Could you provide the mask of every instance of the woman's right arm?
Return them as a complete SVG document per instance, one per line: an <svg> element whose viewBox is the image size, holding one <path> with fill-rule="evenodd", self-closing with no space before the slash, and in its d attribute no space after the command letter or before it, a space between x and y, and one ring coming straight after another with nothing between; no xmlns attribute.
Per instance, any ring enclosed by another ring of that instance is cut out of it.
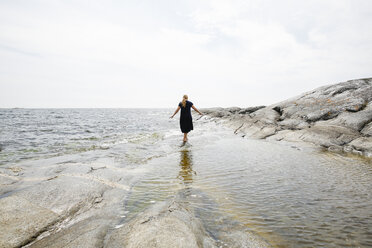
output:
<svg viewBox="0 0 372 248"><path fill-rule="evenodd" d="M172 116L169 118L172 118L177 114L180 109L180 106L178 106L176 110Z"/></svg>
<svg viewBox="0 0 372 248"><path fill-rule="evenodd" d="M192 108L201 115L204 115L193 105L192 104Z"/></svg>

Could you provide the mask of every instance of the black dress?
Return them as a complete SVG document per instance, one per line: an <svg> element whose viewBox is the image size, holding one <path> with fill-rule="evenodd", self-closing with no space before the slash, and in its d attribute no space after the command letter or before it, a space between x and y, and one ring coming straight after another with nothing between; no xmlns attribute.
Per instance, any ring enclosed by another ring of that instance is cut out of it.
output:
<svg viewBox="0 0 372 248"><path fill-rule="evenodd" d="M191 112L191 108L193 105L193 103L189 101L186 101L186 106L184 107L182 106L182 102L179 103L179 107L181 108L180 122L180 126L182 133L187 133L193 130L193 125Z"/></svg>

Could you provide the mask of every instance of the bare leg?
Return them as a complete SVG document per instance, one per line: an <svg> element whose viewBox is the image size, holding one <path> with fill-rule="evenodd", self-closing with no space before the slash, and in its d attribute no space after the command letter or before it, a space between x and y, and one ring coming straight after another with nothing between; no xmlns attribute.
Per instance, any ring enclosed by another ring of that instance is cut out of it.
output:
<svg viewBox="0 0 372 248"><path fill-rule="evenodd" d="M184 136L183 141L186 142L187 140L187 133L184 133Z"/></svg>

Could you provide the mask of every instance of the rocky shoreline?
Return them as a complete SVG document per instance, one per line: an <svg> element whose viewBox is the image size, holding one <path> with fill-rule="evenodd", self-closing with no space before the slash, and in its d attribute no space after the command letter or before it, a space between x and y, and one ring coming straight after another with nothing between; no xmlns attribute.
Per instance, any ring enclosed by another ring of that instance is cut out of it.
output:
<svg viewBox="0 0 372 248"><path fill-rule="evenodd" d="M114 164L94 162L74 162L71 156L46 159L42 164L37 160L19 164L0 167L0 241L0 247L220 247L216 237L212 237L206 229L193 208L184 203L182 188L173 199L156 204L130 219L126 219L127 201L132 193L134 184L141 180L143 171L155 165L156 161L132 168L121 167ZM372 79L360 79L323 87L282 102L265 107L203 109L204 113L230 126L236 135L268 140L311 143L335 151L347 152L372 157ZM242 229L226 227L219 235L219 239L228 243L230 247L271 247L268 241L252 232Z"/></svg>
<svg viewBox="0 0 372 248"><path fill-rule="evenodd" d="M240 228L229 228L218 234L219 241L205 229L201 219L197 217L196 211L185 199L185 192L190 192L190 188L180 188L173 197L149 206L144 211L129 217L127 203L130 196L136 191L132 188L142 177L141 171L149 167L156 166L156 162L133 169L117 167L109 164L76 163L67 161L70 157L48 159L42 166L36 161L17 166L0 167L0 228L0 248L17 247L59 247L63 248L88 247L183 247L187 248L202 247L221 247L218 242L224 241L229 243L230 247L272 247L265 239L254 233Z"/></svg>
<svg viewBox="0 0 372 248"><path fill-rule="evenodd" d="M245 108L234 107L228 108L219 108L203 109L203 112L209 116L226 121L226 124L232 128L235 134L247 137L276 141L303 142L326 148L330 151L352 153L372 158L372 78L358 79L321 87L284 101L268 106L261 106Z"/></svg>
<svg viewBox="0 0 372 248"><path fill-rule="evenodd" d="M70 164L64 169L74 173L61 173L64 165L48 166L39 171L37 177L32 177L35 171L30 171L28 167L15 169L13 175L7 175L9 181L13 180L8 187L0 187L0 226L3 230L0 234L0 248L15 247L64 247L111 247L182 247L186 248L203 247L220 247L215 239L209 235L200 219L196 217L194 209L186 203L182 196L184 193L184 189L167 201L157 203L127 221L116 212L123 207L123 201L131 194L131 190L120 187L120 182L114 185L105 183L111 180L115 181L118 174L126 174L127 179L133 180L125 169L105 167L92 167L82 164ZM220 238L227 242L233 247L272 247L267 241L254 233L238 229L230 229L220 234ZM36 181L36 184L28 185L19 178L25 177L29 181ZM0 173L0 177L6 177L6 173Z"/></svg>

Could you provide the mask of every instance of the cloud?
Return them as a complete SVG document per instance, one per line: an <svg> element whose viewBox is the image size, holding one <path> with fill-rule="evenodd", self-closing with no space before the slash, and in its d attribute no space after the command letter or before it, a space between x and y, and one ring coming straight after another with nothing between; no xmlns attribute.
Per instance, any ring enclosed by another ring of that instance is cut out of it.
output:
<svg viewBox="0 0 372 248"><path fill-rule="evenodd" d="M203 106L218 106L270 104L321 85L370 75L372 48L372 35L368 28L372 25L371 4L367 1L326 1L317 0L302 2L289 0L283 1L193 0L175 3L169 0L132 2L112 1L16 1L0 3L0 106L7 107L17 106L42 107L161 107L172 106L185 92Z"/></svg>

